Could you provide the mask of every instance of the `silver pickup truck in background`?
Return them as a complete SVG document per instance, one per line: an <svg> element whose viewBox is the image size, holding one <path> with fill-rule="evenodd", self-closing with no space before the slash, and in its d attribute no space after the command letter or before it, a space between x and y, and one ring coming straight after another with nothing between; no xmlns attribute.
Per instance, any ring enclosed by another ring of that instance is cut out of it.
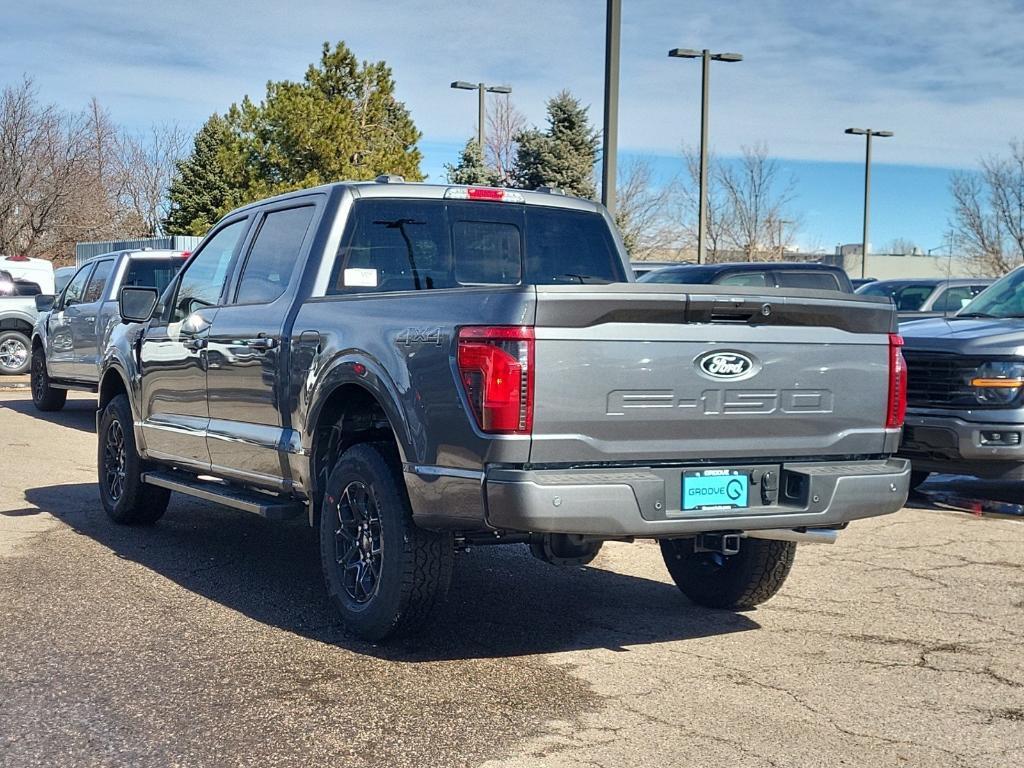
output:
<svg viewBox="0 0 1024 768"><path fill-rule="evenodd" d="M66 284L58 296L41 295L34 298L33 311L39 311L31 336L31 387L34 405L41 411L59 410L64 406L68 389L77 389L96 392L99 380L99 362L111 331L119 324L118 299L120 289L125 286L153 288L162 292L180 268L188 254L180 251L154 250L128 250L99 255L82 265Z"/></svg>
<svg viewBox="0 0 1024 768"><path fill-rule="evenodd" d="M27 373L31 358L31 339L32 329L38 317L34 296L10 295L0 295L0 375L15 375Z"/></svg>
<svg viewBox="0 0 1024 768"><path fill-rule="evenodd" d="M703 605L743 610L769 598L784 583L800 541L831 541L849 521L897 511L907 499L909 462L892 456L899 443L905 400L905 371L892 303L827 291L633 283L618 235L603 206L549 192L409 184L384 176L376 182L334 184L262 201L234 211L215 226L165 292L124 287L120 316L101 361L98 464L100 495L108 515L119 524L152 524L164 513L172 490L275 518L303 515L319 529L321 562L328 592L349 629L372 640L416 628L448 590L454 553L482 544L528 544L535 556L552 563L588 563L606 540L658 539L670 574L684 593Z"/></svg>

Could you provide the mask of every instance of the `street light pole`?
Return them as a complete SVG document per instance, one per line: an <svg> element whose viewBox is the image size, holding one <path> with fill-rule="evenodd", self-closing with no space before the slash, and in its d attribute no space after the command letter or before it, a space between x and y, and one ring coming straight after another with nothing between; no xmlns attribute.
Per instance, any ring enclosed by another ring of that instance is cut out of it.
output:
<svg viewBox="0 0 1024 768"><path fill-rule="evenodd" d="M509 94L512 89L508 86L491 86L482 82L474 84L466 81L454 81L449 86L454 89L473 90L478 91L478 114L477 141L480 152L484 155L486 108L485 97L488 92L492 93Z"/></svg>
<svg viewBox="0 0 1024 768"><path fill-rule="evenodd" d="M866 139L865 164L864 199L862 243L861 278L866 278L866 262L868 246L870 207L870 178L871 156L871 145L872 137L891 137L895 134L890 131L877 131L870 129L848 128L845 133L851 135L864 135Z"/></svg>
<svg viewBox="0 0 1024 768"><path fill-rule="evenodd" d="M710 52L705 48L702 52L701 119L699 169L698 241L697 264L706 263L707 210L708 206L708 187L707 183L708 163L708 148L709 90L710 60Z"/></svg>
<svg viewBox="0 0 1024 768"><path fill-rule="evenodd" d="M709 78L711 61L738 62L743 60L742 55L735 53L711 53L707 48L700 51L676 48L669 51L669 57L678 58L702 58L702 81L701 124L699 170L698 236L697 253L697 264L706 263L707 210L708 206L708 187L707 182L708 158Z"/></svg>
<svg viewBox="0 0 1024 768"><path fill-rule="evenodd" d="M621 0L607 0L606 31L603 144L602 155L602 202L609 212L614 215L616 200L618 100L619 88L619 60L621 17Z"/></svg>

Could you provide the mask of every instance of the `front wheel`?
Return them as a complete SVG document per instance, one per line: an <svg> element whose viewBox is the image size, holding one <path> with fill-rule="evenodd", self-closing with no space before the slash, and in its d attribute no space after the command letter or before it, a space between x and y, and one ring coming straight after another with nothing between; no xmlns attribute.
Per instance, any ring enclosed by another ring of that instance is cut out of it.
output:
<svg viewBox="0 0 1024 768"><path fill-rule="evenodd" d="M0 374L13 375L19 375L28 372L31 364L31 342L26 335L18 331L5 331L0 333Z"/></svg>
<svg viewBox="0 0 1024 768"><path fill-rule="evenodd" d="M769 599L781 588L791 569L795 557L796 543L776 540L744 538L738 553L733 555L695 551L693 539L662 539L660 545L666 566L678 588L695 603L708 607L741 610L751 608Z"/></svg>
<svg viewBox="0 0 1024 768"><path fill-rule="evenodd" d="M154 523L165 513L169 500L170 490L144 483L142 477L145 468L143 460L139 456L134 434L131 408L126 396L122 394L113 398L104 409L99 425L98 454L98 477L101 502L109 518L116 523L126 525L149 525Z"/></svg>
<svg viewBox="0 0 1024 768"><path fill-rule="evenodd" d="M36 408L41 411L58 411L64 407L67 396L67 390L55 388L51 386L46 364L45 352L40 346L33 350L31 374L31 386L33 402Z"/></svg>
<svg viewBox="0 0 1024 768"><path fill-rule="evenodd" d="M423 530L413 523L409 501L393 449L381 444L357 444L340 455L328 479L321 511L320 536L321 563L328 592L347 629L368 640L381 640L394 634L409 634L427 622L436 606L445 599L450 582L454 555L452 535Z"/></svg>

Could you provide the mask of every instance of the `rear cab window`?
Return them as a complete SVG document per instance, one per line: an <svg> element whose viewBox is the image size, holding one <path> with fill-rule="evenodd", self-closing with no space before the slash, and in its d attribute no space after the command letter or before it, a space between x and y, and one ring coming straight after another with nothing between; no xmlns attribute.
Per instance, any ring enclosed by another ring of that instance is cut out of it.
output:
<svg viewBox="0 0 1024 768"><path fill-rule="evenodd" d="M595 212L545 206L464 201L395 199L358 199L354 205L336 258L328 294L340 294L445 289L486 285L573 284L592 282L627 282L625 270L605 219Z"/></svg>
<svg viewBox="0 0 1024 768"><path fill-rule="evenodd" d="M129 259L122 287L138 287L155 288L161 295L187 259L179 255L172 257L134 257Z"/></svg>

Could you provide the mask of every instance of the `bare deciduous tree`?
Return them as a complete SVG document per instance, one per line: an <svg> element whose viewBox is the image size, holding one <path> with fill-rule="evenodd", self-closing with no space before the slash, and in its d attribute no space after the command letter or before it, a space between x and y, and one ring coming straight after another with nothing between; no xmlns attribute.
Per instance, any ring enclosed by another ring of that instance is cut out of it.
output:
<svg viewBox="0 0 1024 768"><path fill-rule="evenodd" d="M780 260L798 222L787 210L795 195L795 181L791 178L782 180L777 162L769 157L766 145L760 144L753 147L743 147L741 156L737 163L717 166L718 181L724 193L727 214L723 225L728 242L734 250L741 251L750 261Z"/></svg>
<svg viewBox="0 0 1024 768"><path fill-rule="evenodd" d="M791 245L801 219L790 207L795 197L795 178L783 178L777 162L769 157L767 146L760 144L750 148L744 147L740 158L734 161L723 161L712 154L708 159L708 192L706 250L709 261L742 259L754 261L780 260ZM699 155L694 149L683 148L690 182L683 192L685 219L691 242L696 243L699 194Z"/></svg>
<svg viewBox="0 0 1024 768"><path fill-rule="evenodd" d="M162 223L167 214L167 191L176 171L176 164L186 152L189 137L176 125L155 125L145 134L134 136L123 133L117 139L120 178L120 196L123 204L135 219L140 222L147 236L158 236L163 234Z"/></svg>
<svg viewBox="0 0 1024 768"><path fill-rule="evenodd" d="M979 275L1001 275L1024 263L1024 143L1016 141L1010 143L1010 155L1005 157L989 157L981 160L979 172L960 172L953 174L950 185L954 206L950 224L952 241L969 260L971 271Z"/></svg>
<svg viewBox="0 0 1024 768"><path fill-rule="evenodd" d="M630 160L620 166L617 178L615 219L630 256L635 259L671 258L680 254L686 239L684 230L679 218L679 183L675 178L659 183L655 176L653 165L649 158L639 157Z"/></svg>
<svg viewBox="0 0 1024 768"><path fill-rule="evenodd" d="M167 189L176 160L183 151L184 137L178 128L155 127L149 135L139 138L124 134L94 98L81 113L72 114L41 102L30 79L6 88L0 94L0 253L50 257L58 263L71 260L76 242L157 234Z"/></svg>
<svg viewBox="0 0 1024 768"><path fill-rule="evenodd" d="M512 172L516 157L517 146L515 137L528 127L525 116L517 109L508 96L491 99L486 118L487 128L485 138L485 165L496 171L500 186L511 185Z"/></svg>

